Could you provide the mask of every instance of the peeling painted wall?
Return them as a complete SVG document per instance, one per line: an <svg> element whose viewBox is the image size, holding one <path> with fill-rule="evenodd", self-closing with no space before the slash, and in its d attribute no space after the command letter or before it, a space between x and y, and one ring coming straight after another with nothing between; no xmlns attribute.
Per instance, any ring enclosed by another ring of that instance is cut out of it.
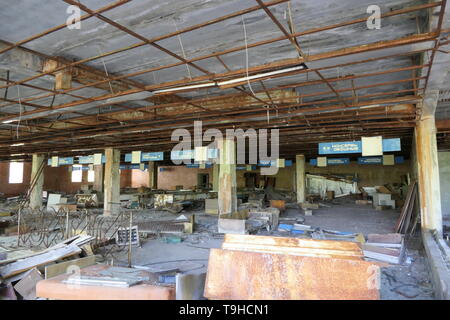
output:
<svg viewBox="0 0 450 320"><path fill-rule="evenodd" d="M162 189L175 190L177 185L183 185L183 188L187 189L191 189L197 185L197 173L209 173L209 181L212 185L212 181L213 173L212 168L205 169L193 168L188 168L184 166L162 166L158 168L158 189ZM163 168L165 171L160 172L159 168Z"/></svg>

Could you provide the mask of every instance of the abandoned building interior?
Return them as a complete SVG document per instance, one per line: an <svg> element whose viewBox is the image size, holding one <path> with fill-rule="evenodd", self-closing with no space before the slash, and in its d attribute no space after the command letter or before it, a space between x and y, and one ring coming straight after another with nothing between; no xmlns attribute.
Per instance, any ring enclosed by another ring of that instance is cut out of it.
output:
<svg viewBox="0 0 450 320"><path fill-rule="evenodd" d="M450 299L450 9L446 0L164 0L48 0L19 0L3 5L0 11L0 298L8 300L353 300L419 300Z"/></svg>

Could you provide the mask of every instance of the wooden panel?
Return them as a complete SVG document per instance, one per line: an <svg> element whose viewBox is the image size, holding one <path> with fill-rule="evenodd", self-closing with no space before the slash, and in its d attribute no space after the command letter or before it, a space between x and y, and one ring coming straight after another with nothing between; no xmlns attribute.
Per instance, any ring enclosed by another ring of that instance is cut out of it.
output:
<svg viewBox="0 0 450 320"><path fill-rule="evenodd" d="M75 245L67 245L67 246L48 251L43 253L20 260L0 268L0 274L3 278L7 278L38 266L44 265L57 260L80 253L81 249Z"/></svg>
<svg viewBox="0 0 450 320"><path fill-rule="evenodd" d="M51 265L45 267L45 279L53 278L54 277L61 274L67 273L68 268L71 266L77 266L81 268L89 266L95 264L95 257L96 256L92 255L83 258L71 260L66 262L59 263Z"/></svg>
<svg viewBox="0 0 450 320"><path fill-rule="evenodd" d="M277 237L261 236L243 235L226 234L222 245L222 249L270 253L286 254L306 256L317 257L328 257L359 260L363 259L363 252L357 243L344 241L323 240L319 240L292 238Z"/></svg>
<svg viewBox="0 0 450 320"><path fill-rule="evenodd" d="M210 253L205 290L205 297L212 299L251 300L256 299L269 300L326 300L335 299L340 300L355 299L366 300L379 299L378 287L380 274L378 266L369 262L353 260L325 258L318 258L301 256L237 251L216 249L211 249Z"/></svg>

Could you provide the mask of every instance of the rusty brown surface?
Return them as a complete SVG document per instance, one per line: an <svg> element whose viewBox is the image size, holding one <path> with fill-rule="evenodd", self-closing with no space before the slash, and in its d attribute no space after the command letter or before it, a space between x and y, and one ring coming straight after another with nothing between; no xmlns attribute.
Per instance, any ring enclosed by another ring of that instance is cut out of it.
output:
<svg viewBox="0 0 450 320"><path fill-rule="evenodd" d="M62 282L72 274L63 274L53 278L39 281L36 287L36 296L43 298L62 300L175 300L175 287L172 285L158 285L151 281L145 281L136 285L128 287L115 287L99 285L71 285ZM94 265L80 269L80 275L93 276L99 275L101 271L108 270L112 266L102 265ZM147 271L142 271L139 273L143 276L148 275Z"/></svg>
<svg viewBox="0 0 450 320"><path fill-rule="evenodd" d="M344 241L324 240L303 239L297 238L244 235L226 234L222 245L222 249L268 253L286 254L317 257L322 257L337 258L359 260L363 260L363 252L357 243Z"/></svg>
<svg viewBox="0 0 450 320"><path fill-rule="evenodd" d="M380 274L378 266L366 261L298 256L285 254L275 254L237 251L216 249L211 249L204 295L209 299L250 300L256 299L267 300L368 300L380 299L378 287Z"/></svg>

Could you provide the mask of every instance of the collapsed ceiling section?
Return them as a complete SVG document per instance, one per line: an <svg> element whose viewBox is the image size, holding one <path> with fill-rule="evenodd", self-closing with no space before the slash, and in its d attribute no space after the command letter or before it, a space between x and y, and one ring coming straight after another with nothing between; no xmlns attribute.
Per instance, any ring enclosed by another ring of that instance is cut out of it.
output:
<svg viewBox="0 0 450 320"><path fill-rule="evenodd" d="M211 1L199 0L144 1L54 0L37 3L31 0L20 0L1 9L0 17L0 159L24 158L35 152L58 154L89 154L106 147L116 147L124 150L167 151L172 148L171 133L176 128L193 129L194 120L203 120L203 128L280 129L280 154L289 158L300 152L315 156L317 142L358 139L362 136L379 135L404 138L408 147L418 115L416 105L428 84L430 60L422 57L431 55L443 25L429 23L429 11L442 15L442 2L412 1L408 0L378 1L381 12L381 29L368 28L368 9L372 1L347 1L343 3L330 0L301 1L275 0L269 1L253 0ZM79 6L81 14L80 29L67 27L71 5Z"/></svg>

